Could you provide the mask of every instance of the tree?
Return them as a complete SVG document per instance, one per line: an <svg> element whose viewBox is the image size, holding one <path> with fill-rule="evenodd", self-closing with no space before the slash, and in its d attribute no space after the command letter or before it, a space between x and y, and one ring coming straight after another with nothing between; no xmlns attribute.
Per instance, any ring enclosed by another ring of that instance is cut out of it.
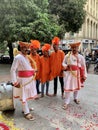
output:
<svg viewBox="0 0 98 130"><path fill-rule="evenodd" d="M79 30L81 27L85 19L85 15L86 15L84 8L84 6L86 2L86 0L57 0L59 1L55 0L49 0L49 3L50 7L49 5L50 13L51 13L55 15L57 20L60 25L63 25L66 31L68 32L72 31L70 32L75 32L79 31Z"/></svg>
<svg viewBox="0 0 98 130"><path fill-rule="evenodd" d="M7 40L9 43L9 41L12 42L19 40L28 41L30 41L31 38L38 39L41 41L46 42L46 37L48 37L47 41L50 37L51 40L51 36L54 35L58 34L60 28L55 21L53 21L51 16L48 13L48 0L27 0L8 0L10 1L5 0L1 3L0 8L0 37L1 41Z"/></svg>
<svg viewBox="0 0 98 130"><path fill-rule="evenodd" d="M12 53L12 47L11 43L17 41L25 41L30 42L30 39L37 39L41 41L42 42L50 42L54 35L57 35L61 28L58 25L52 18L50 14L48 12L48 0L11 0L2 0L2 2L0 4L0 43L3 43L3 41L7 41L8 42L9 50L10 48L9 52ZM10 55L12 55L11 53ZM11 58L12 60L12 57Z"/></svg>

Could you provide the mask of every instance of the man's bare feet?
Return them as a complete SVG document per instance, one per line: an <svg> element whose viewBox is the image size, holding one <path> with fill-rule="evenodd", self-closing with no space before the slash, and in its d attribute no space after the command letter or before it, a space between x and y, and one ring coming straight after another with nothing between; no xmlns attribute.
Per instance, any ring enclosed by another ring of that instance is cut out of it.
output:
<svg viewBox="0 0 98 130"><path fill-rule="evenodd" d="M45 95L52 97L52 94L45 93L47 94Z"/></svg>
<svg viewBox="0 0 98 130"><path fill-rule="evenodd" d="M41 94L41 98L45 97L44 96L44 94Z"/></svg>
<svg viewBox="0 0 98 130"><path fill-rule="evenodd" d="M78 99L74 99L74 101L76 104L80 104L80 101Z"/></svg>
<svg viewBox="0 0 98 130"><path fill-rule="evenodd" d="M53 97L58 95L56 94L52 94Z"/></svg>
<svg viewBox="0 0 98 130"><path fill-rule="evenodd" d="M65 103L62 108L65 110L68 108L68 104Z"/></svg>

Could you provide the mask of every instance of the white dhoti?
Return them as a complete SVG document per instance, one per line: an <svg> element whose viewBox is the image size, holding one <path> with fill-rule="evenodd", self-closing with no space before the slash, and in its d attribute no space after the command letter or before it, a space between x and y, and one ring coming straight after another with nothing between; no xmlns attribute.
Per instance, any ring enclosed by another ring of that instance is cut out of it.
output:
<svg viewBox="0 0 98 130"><path fill-rule="evenodd" d="M29 76L31 75L28 76L28 74L26 78L26 76L24 77L20 77L18 74L18 72L25 72L26 70L26 72L30 71L28 72L34 71L31 66L27 57L21 54L18 54L14 59L11 69L11 79L13 84L17 82L19 83L21 87L19 88L13 87L13 96L14 98L18 98L22 101L23 107L24 112L27 113L29 112L28 103L27 105L27 100L33 99L37 97L36 84L36 82L34 78L33 80L33 75Z"/></svg>
<svg viewBox="0 0 98 130"><path fill-rule="evenodd" d="M73 92L74 100L77 99L78 99L78 92L81 88L83 86L81 80L81 74L80 72L82 71L80 71L83 66L84 70L84 75L82 76L87 77L87 74L85 61L84 57L82 55L78 54L76 56L71 53L66 55L65 55L62 65L64 66L62 67L69 68L65 71L64 72L64 79L63 77L64 81L64 90L66 94L65 95L65 103L68 104L70 103L70 92Z"/></svg>
<svg viewBox="0 0 98 130"><path fill-rule="evenodd" d="M70 93L72 92L65 92L65 103L68 104L70 103ZM76 99L77 101L78 97L79 91L74 91L73 95L74 101Z"/></svg>

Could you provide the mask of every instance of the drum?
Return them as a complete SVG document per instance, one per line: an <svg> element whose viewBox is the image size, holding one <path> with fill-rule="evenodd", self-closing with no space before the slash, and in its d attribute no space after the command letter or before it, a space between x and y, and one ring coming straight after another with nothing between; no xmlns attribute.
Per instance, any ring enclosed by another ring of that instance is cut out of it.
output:
<svg viewBox="0 0 98 130"><path fill-rule="evenodd" d="M9 83L0 83L0 111L13 110L14 110L14 106L13 93L13 88L12 84L8 82Z"/></svg>

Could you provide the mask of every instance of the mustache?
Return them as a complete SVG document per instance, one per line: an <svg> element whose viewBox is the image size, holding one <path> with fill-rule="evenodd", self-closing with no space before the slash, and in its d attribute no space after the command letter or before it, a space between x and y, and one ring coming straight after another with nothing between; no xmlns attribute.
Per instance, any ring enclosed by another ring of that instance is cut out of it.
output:
<svg viewBox="0 0 98 130"><path fill-rule="evenodd" d="M31 51L27 49L25 49L27 50L22 50L26 52Z"/></svg>

